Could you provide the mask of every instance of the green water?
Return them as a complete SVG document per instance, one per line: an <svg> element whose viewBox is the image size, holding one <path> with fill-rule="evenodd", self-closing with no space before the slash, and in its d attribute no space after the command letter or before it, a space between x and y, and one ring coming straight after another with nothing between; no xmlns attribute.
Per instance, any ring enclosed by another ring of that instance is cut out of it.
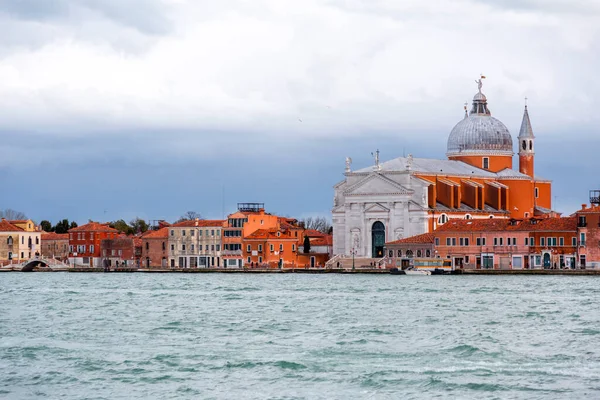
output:
<svg viewBox="0 0 600 400"><path fill-rule="evenodd" d="M129 274L7 273L0 275L0 398L15 399L447 399L600 399L600 279L593 277L529 276L391 276L199 274Z"/></svg>

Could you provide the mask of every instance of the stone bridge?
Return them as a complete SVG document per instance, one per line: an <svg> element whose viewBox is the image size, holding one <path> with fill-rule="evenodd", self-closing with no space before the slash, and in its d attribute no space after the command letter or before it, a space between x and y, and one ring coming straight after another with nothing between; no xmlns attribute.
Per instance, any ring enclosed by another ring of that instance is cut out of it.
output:
<svg viewBox="0 0 600 400"><path fill-rule="evenodd" d="M6 265L1 269L7 269L15 271L27 272L31 272L36 270L47 271L56 271L65 270L69 268L69 264L66 264L58 260L42 257L35 257L31 259L23 262L19 264L10 264Z"/></svg>

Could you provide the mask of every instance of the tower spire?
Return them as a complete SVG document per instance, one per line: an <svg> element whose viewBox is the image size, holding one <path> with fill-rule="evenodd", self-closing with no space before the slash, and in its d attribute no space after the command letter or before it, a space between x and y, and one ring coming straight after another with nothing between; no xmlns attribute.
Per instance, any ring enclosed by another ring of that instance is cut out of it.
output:
<svg viewBox="0 0 600 400"><path fill-rule="evenodd" d="M519 168L520 172L532 177L534 176L534 142L535 136L534 136L528 111L527 102L527 98L525 98L524 112L521 126L518 137L519 149Z"/></svg>

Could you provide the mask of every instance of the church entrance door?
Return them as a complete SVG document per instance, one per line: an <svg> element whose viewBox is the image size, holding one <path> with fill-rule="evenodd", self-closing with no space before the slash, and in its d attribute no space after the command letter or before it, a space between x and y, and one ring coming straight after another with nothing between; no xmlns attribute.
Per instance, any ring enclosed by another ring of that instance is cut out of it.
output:
<svg viewBox="0 0 600 400"><path fill-rule="evenodd" d="M385 227L383 223L378 221L373 224L372 229L372 258L379 258L383 257L384 252L385 238Z"/></svg>

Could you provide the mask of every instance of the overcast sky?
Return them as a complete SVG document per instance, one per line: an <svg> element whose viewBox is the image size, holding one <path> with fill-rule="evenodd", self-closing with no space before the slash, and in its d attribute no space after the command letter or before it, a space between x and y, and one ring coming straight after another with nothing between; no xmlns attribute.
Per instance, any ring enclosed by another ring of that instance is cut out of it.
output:
<svg viewBox="0 0 600 400"><path fill-rule="evenodd" d="M382 161L410 153L417 157L445 158L447 135L463 115L463 102L472 100L480 72L487 76L483 88L493 115L503 121L516 137L527 96L534 132L537 137L536 174L554 180L555 208L569 214L587 200L589 189L600 188L598 175L600 71L600 3L596 0L301 0L0 0L0 208L15 208L35 219L115 220L119 218L174 219L190 209L215 218L234 210L237 202L265 202L269 211L291 216L329 215L333 196L332 186L343 178L345 156L352 156L355 169L371 164L370 152L380 148Z"/></svg>

